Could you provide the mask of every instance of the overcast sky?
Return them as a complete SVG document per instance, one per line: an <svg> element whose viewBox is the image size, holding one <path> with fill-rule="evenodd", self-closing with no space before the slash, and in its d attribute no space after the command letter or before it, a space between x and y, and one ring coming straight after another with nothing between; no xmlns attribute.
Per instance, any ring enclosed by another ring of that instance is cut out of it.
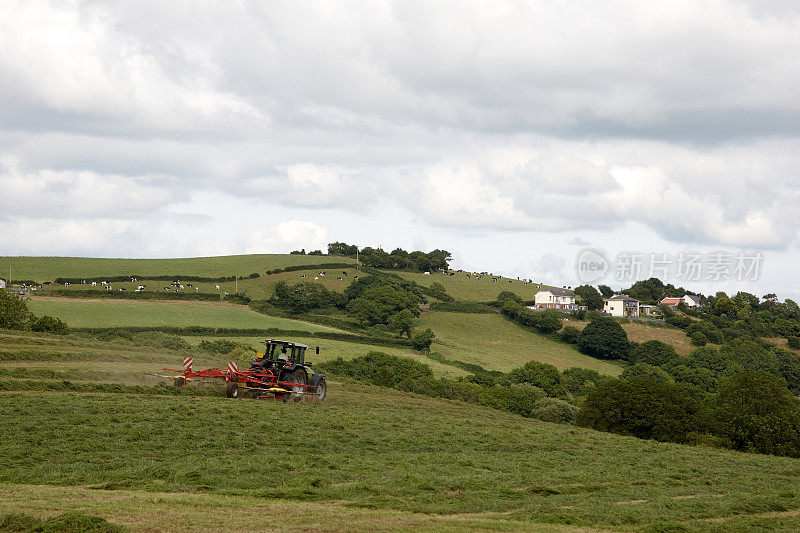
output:
<svg viewBox="0 0 800 533"><path fill-rule="evenodd" d="M560 285L575 285L575 254L589 246L612 257L623 251L676 254L684 250L764 253L758 281L706 280L692 284L696 290L743 289L797 299L800 141L800 4L791 1L615 2L428 2L274 2L53 2L0 0L0 255L72 255L118 257L162 257L281 252L319 248L336 239L373 246L452 250L457 267L528 277Z"/></svg>

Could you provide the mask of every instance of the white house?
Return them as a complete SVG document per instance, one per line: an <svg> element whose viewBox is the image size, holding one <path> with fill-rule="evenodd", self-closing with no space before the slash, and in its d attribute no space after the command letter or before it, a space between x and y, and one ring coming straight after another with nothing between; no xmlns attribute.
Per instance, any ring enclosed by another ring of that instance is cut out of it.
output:
<svg viewBox="0 0 800 533"><path fill-rule="evenodd" d="M0 289L6 288L6 281L4 279L0 279Z"/></svg>
<svg viewBox="0 0 800 533"><path fill-rule="evenodd" d="M700 296L690 295L688 294L682 297L666 297L659 302L659 303L667 306L675 310L680 303L684 303L687 307L692 308L696 308L700 307Z"/></svg>
<svg viewBox="0 0 800 533"><path fill-rule="evenodd" d="M548 287L536 293L533 308L546 309L557 309L572 310L577 309L575 302L575 295L573 291L567 289L551 287Z"/></svg>
<svg viewBox="0 0 800 533"><path fill-rule="evenodd" d="M695 308L700 307L701 303L700 297L695 295L690 295L688 294L683 297L683 301L687 307L691 308Z"/></svg>
<svg viewBox="0 0 800 533"><path fill-rule="evenodd" d="M619 317L634 318L639 316L639 301L624 294L617 294L604 301L604 312L612 316Z"/></svg>

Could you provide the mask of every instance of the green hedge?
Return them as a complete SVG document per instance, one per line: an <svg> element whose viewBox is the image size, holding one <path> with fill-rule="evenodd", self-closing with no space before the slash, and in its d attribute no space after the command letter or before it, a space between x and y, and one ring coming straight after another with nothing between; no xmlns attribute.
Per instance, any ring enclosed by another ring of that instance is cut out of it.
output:
<svg viewBox="0 0 800 533"><path fill-rule="evenodd" d="M266 275L277 274L284 272L288 272L306 270L322 269L347 268L354 268L355 263L340 263L328 263L310 264L289 266L284 268L279 268L266 271Z"/></svg>
<svg viewBox="0 0 800 533"><path fill-rule="evenodd" d="M106 281L107 282L128 282L133 278L138 280L159 281L172 281L179 280L185 282L199 282L212 283L233 282L238 278L234 276L208 277L190 275L170 275L142 276L135 274L125 275L75 278L73 277L59 277L55 279L55 283L62 284L66 283L77 284ZM247 276L238 276L239 279L254 279L261 276L257 273L252 273Z"/></svg>
<svg viewBox="0 0 800 533"><path fill-rule="evenodd" d="M430 304L429 308L432 310L447 312L463 313L482 314L488 314L496 312L492 308L484 304L476 302L455 301L453 302L435 302Z"/></svg>
<svg viewBox="0 0 800 533"><path fill-rule="evenodd" d="M113 291L84 289L68 290L70 289L52 289L47 291L43 295L68 297L73 298L96 298L119 299L142 300L181 300L204 301L220 301L220 295L215 293L167 292L158 292L144 291L140 292L130 291Z"/></svg>
<svg viewBox="0 0 800 533"><path fill-rule="evenodd" d="M174 335L191 336L234 337L255 337L262 336L272 338L280 336L291 337L309 337L377 346L411 348L411 341L407 339L374 337L347 333L333 332L315 332L303 330L297 330L274 328L261 329L257 328L221 328L201 326L178 327L168 326L158 326L156 327L121 327L99 328L73 328L72 332L96 335L117 331L127 331L133 333L149 331L157 331Z"/></svg>

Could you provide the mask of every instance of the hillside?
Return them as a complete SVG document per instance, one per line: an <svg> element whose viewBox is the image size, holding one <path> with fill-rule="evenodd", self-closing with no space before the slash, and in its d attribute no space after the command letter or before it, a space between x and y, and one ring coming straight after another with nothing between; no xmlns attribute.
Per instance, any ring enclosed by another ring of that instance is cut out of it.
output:
<svg viewBox="0 0 800 533"><path fill-rule="evenodd" d="M432 350L443 354L449 358L479 364L490 370L508 371L533 360L554 365L561 370L571 367L580 367L592 369L604 374L617 375L621 372L621 367L614 364L587 356L577 351L573 345L551 340L540 334L522 328L498 314L471 314L430 311L423 314L419 322L419 328L431 328L437 334Z"/></svg>
<svg viewBox="0 0 800 533"><path fill-rule="evenodd" d="M308 331L335 331L331 328L296 320L268 316L255 312L244 306L223 302L161 301L92 300L61 298L31 298L28 304L31 311L38 315L49 315L62 319L72 327L93 327L168 326L184 327L195 326L241 328L263 328L298 329Z"/></svg>
<svg viewBox="0 0 800 533"><path fill-rule="evenodd" d="M436 281L444 286L448 294L458 300L485 302L494 301L501 291L512 291L527 301L532 301L541 285L533 283L526 284L519 280L500 276L481 275L477 276L464 272L451 271L452 275L436 272L426 275L420 272L395 272L402 277L427 287Z"/></svg>
<svg viewBox="0 0 800 533"><path fill-rule="evenodd" d="M224 256L188 258L153 259L55 257L0 257L0 276L7 277L11 265L13 279L42 282L51 281L58 277L92 277L136 274L141 277L165 275L189 275L209 277L234 276L246 276L255 272L262 274L267 270L290 266L326 263L356 263L353 259L335 256L320 256L277 254L252 254Z"/></svg>
<svg viewBox="0 0 800 533"><path fill-rule="evenodd" d="M140 390L118 388L94 393L46 390L64 388L64 379L100 383L111 377L73 372L67 378L3 354L27 343L19 357L35 357L36 347L58 342L67 354L103 354L102 343L80 338L1 332L0 345L0 416L24 422L5 425L0 453L6 460L0 475L0 513L27 512L38 516L77 508L138 530L162 529L168 523L184 529L261 528L278 517L282 528L344 530L418 528L437 531L471 529L553 531L581 528L627 531L636 529L737 531L760 526L765 515L785 530L800 528L800 498L795 487L800 465L797 460L637 440L564 425L549 424L469 404L433 399L355 383L331 383L328 401L313 405L163 394L159 388ZM175 358L173 353L128 346L128 362Z"/></svg>

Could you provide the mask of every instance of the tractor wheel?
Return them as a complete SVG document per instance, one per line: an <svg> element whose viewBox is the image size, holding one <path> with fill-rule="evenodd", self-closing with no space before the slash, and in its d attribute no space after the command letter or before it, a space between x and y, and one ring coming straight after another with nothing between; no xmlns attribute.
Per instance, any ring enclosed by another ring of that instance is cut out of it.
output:
<svg viewBox="0 0 800 533"><path fill-rule="evenodd" d="M286 382L306 385L307 382L307 377L305 372L298 369L286 376ZM294 401L296 402L302 400L306 388L299 385L289 388L292 392L289 397L289 401Z"/></svg>
<svg viewBox="0 0 800 533"><path fill-rule="evenodd" d="M183 376L179 376L174 379L173 385L177 387L181 387L185 386L186 382L186 378Z"/></svg>
<svg viewBox="0 0 800 533"><path fill-rule="evenodd" d="M317 383L317 390L316 401L322 401L325 399L327 391L327 387L325 379L321 378Z"/></svg>
<svg viewBox="0 0 800 533"><path fill-rule="evenodd" d="M227 385L226 392L226 397L231 398L238 398L239 394L239 388L237 383L236 382L232 382Z"/></svg>

